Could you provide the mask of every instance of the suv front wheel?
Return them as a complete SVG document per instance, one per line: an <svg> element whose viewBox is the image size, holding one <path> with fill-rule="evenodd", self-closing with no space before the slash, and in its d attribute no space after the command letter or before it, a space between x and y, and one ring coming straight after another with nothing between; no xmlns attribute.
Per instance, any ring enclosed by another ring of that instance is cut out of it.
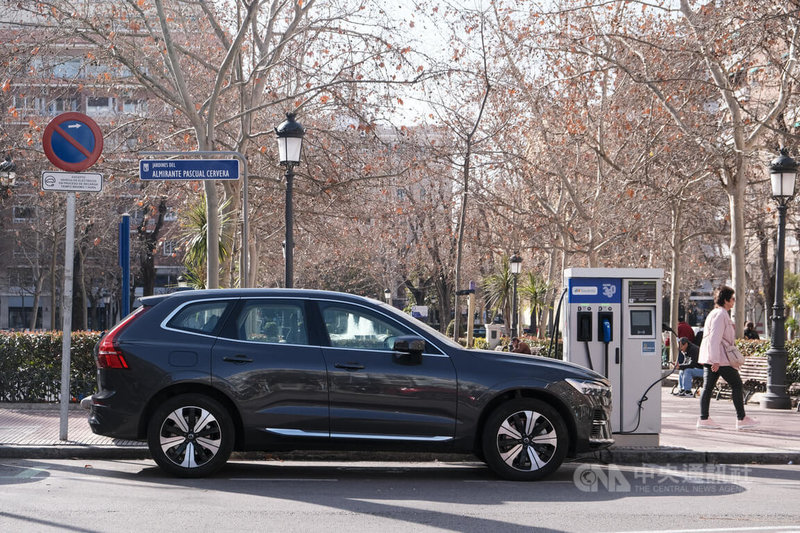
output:
<svg viewBox="0 0 800 533"><path fill-rule="evenodd" d="M506 402L501 405L490 415L484 428L482 443L484 458L489 467L498 475L506 479L518 481L532 481L542 479L556 470L561 464L566 456L568 445L568 432L565 424L556 410L549 405L539 400L528 398L522 398Z"/></svg>
<svg viewBox="0 0 800 533"><path fill-rule="evenodd" d="M148 426L148 446L155 462L164 470L174 475L182 477L203 477L215 472L225 464L232 451L234 440L234 429L228 411L216 400L200 394L182 394L168 399L155 410Z"/></svg>

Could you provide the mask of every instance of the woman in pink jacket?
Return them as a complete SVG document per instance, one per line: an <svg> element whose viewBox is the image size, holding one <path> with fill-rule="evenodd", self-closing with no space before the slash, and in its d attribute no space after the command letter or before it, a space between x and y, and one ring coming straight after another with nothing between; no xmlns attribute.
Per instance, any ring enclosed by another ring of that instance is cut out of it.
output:
<svg viewBox="0 0 800 533"><path fill-rule="evenodd" d="M709 410L711 397L720 375L724 378L731 388L733 401L737 415L736 430L745 429L757 426L760 422L746 415L744 406L742 381L737 368L731 365L726 355L725 346L733 345L735 341L735 326L729 314L735 303L734 290L727 286L721 286L715 290L715 307L707 316L704 326L704 335L699 352L699 362L704 365L704 383L700 400L701 412L697 425L697 429L717 429L722 427L709 418Z"/></svg>

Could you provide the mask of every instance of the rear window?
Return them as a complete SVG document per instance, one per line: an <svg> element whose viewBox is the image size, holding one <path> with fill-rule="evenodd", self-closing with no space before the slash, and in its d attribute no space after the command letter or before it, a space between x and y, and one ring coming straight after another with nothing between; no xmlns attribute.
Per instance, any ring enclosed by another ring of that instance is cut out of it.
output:
<svg viewBox="0 0 800 533"><path fill-rule="evenodd" d="M228 301L208 301L188 304L177 312L165 325L169 328L195 333L208 334L210 335L215 333L221 325L221 320L230 302Z"/></svg>
<svg viewBox="0 0 800 533"><path fill-rule="evenodd" d="M308 338L304 307L303 303L277 300L254 300L245 302L236 320L235 339L251 342L270 343L281 343L303 345L308 345Z"/></svg>

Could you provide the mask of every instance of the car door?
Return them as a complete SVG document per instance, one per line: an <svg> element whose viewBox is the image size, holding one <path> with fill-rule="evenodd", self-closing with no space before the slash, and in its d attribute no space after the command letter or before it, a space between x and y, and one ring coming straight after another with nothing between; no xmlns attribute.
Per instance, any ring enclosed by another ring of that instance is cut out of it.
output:
<svg viewBox="0 0 800 533"><path fill-rule="evenodd" d="M232 398L239 406L247 438L252 440L277 436L328 438L329 426L328 397L325 362L318 342L314 344L309 336L306 299L252 298L242 300L230 319L226 323L212 352L212 383Z"/></svg>
<svg viewBox="0 0 800 533"><path fill-rule="evenodd" d="M320 312L328 338L328 345L323 348L327 366L330 400L331 438L347 438L416 441L447 441L453 438L455 429L457 384L454 367L449 357L429 343L420 360L392 350L395 337L410 335L421 336L408 325L378 310L357 304L329 301L321 301Z"/></svg>

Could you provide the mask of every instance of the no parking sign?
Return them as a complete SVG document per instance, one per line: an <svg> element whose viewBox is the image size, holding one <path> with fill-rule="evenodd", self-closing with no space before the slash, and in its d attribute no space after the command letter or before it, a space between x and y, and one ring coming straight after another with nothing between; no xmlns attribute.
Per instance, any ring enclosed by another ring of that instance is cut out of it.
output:
<svg viewBox="0 0 800 533"><path fill-rule="evenodd" d="M47 126L44 131L42 141L44 152L51 163L67 173L51 172L42 172L42 190L54 190L67 191L67 204L64 258L65 262L63 280L64 284L62 310L62 366L60 410L60 440L67 440L68 426L68 410L70 395L70 357L72 322L72 298L76 191L94 191L99 192L102 188L102 174L81 173L93 165L100 157L103 147L103 139L101 130L91 118L75 111L58 115Z"/></svg>
<svg viewBox="0 0 800 533"><path fill-rule="evenodd" d="M59 115L48 124L44 131L42 142L45 154L52 164L65 171L78 172L85 170L94 164L101 155L103 147L103 139L101 130L91 118L81 113L73 112L68 112Z"/></svg>

